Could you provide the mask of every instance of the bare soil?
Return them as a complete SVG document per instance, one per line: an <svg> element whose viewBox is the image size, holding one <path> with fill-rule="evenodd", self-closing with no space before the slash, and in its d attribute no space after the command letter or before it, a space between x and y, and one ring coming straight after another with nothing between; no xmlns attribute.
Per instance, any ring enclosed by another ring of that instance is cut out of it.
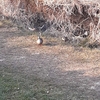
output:
<svg viewBox="0 0 100 100"><path fill-rule="evenodd" d="M20 31L15 27L9 27L9 22L7 26L7 24L0 28L0 66L3 68L2 66L4 66L18 73L18 74L22 74L26 76L26 79L31 80L31 76L38 78L43 81L47 81L50 86L50 84L52 85L60 88L59 95L64 94L62 98L62 99L57 98L56 100L100 100L100 54L100 50L99 49L95 49L91 50L88 48L76 47L70 46L65 43L62 43L60 39L58 38L47 36L43 36L44 43L40 46L36 44L37 35L34 33L28 33ZM53 95L53 89L50 89L46 92L52 95ZM17 74L13 77L17 78ZM43 100L41 99L33 99L36 100ZM50 99L45 99L48 100L52 100Z"/></svg>

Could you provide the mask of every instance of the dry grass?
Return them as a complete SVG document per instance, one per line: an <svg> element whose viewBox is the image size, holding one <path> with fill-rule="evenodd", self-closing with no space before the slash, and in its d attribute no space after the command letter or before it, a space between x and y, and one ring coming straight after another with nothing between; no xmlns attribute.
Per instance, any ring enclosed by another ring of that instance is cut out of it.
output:
<svg viewBox="0 0 100 100"><path fill-rule="evenodd" d="M0 62L0 99L3 100L11 99L12 100L65 100L95 100L99 100L100 96L96 95L99 94L100 78L99 79L100 71L100 59L99 54L100 56L100 50L98 49L91 49L84 47L86 48L76 46L76 47L69 45L66 44L68 43L63 43L60 38L44 35L42 37L44 41L43 45L40 46L36 44L37 36L38 33L30 33L19 31L18 30L18 29L14 27L15 28L1 28L0 31Z"/></svg>
<svg viewBox="0 0 100 100"><path fill-rule="evenodd" d="M99 49L95 49L91 50L91 49L84 47L86 48L82 47L75 47L62 44L63 43L58 41L62 41L57 38L54 38L49 36L48 38L44 36L45 37L42 37L44 41L43 45L40 46L36 44L37 36L38 35L25 35L27 36L14 37L8 38L7 41L6 46L13 49L14 48L22 48L20 49L27 51L29 54L34 55L42 55L40 54L47 55L55 55L55 60L59 61L60 62L56 67L63 71L63 72L74 71L72 70L76 71L83 70L84 72L84 74L83 75L87 77L98 77L98 76L100 73L99 67L100 65L100 59L99 54L100 56L100 51Z"/></svg>
<svg viewBox="0 0 100 100"><path fill-rule="evenodd" d="M86 41L92 43L96 41L100 42L100 5L99 0L92 1L90 0L48 0L28 0L30 1L23 0L23 2L20 0L16 0L16 2L13 0L10 3L10 0L6 0L8 1L1 1L0 5L1 9L1 13L3 13L3 15L11 17L14 22L18 24L18 26L30 31L30 27L33 28L34 28L39 31L44 31L48 29L49 27L52 30L50 34L55 33L53 34L59 35L58 32L59 31L61 36L62 35L65 36L66 34L70 41L74 41L78 40L77 34L79 36L84 35L85 31L87 31L89 35L89 41ZM51 27L54 27L56 30L56 32L53 31ZM81 41L78 41L78 45L80 42Z"/></svg>
<svg viewBox="0 0 100 100"><path fill-rule="evenodd" d="M66 53L71 55L70 56L69 58L77 61L78 60L89 61L93 62L94 60L94 62L98 60L100 52L98 48L94 49L91 49L87 47L79 47L81 46L77 47L79 46L76 47L69 45L68 46L65 42L64 44L60 38L59 38L47 36L43 36L42 39L43 37L43 44L41 46L36 44L37 36L38 35L34 35L37 34L37 33L34 34L33 32L33 35L28 35L28 33L24 33L24 36L20 36L12 37L7 38L7 42L6 46L11 47L16 47L20 48L20 47L22 48L30 51L30 53L34 52L35 50L40 52L43 53L51 54L52 53L59 54L60 56L60 53L63 54L63 57Z"/></svg>

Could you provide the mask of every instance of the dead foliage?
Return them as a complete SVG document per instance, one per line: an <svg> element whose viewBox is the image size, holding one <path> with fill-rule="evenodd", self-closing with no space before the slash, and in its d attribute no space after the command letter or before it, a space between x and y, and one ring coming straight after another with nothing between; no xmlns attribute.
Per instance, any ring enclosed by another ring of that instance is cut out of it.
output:
<svg viewBox="0 0 100 100"><path fill-rule="evenodd" d="M55 33L57 34L60 32L61 35L67 36L69 40L74 41L75 43L79 42L84 38L89 38L89 42L92 43L96 41L100 42L100 1L98 0L93 1L89 0L4 0L6 1L1 0L0 7L1 12L4 16L11 17L12 20L18 24L18 26L22 27L27 30L34 29L35 27L35 30L41 31L43 32L48 30L48 28L51 28L53 34L53 29L56 29L57 32Z"/></svg>

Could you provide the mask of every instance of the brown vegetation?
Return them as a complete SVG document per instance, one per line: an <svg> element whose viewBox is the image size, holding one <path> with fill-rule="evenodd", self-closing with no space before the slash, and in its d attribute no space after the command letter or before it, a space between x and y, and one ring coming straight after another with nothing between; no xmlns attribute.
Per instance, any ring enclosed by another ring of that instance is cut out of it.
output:
<svg viewBox="0 0 100 100"><path fill-rule="evenodd" d="M59 32L64 34L62 35L68 35L66 36L70 39L68 40L73 40L75 41L81 38L87 37L93 42L97 41L100 42L100 5L99 0L92 1L90 0L54 0L50 1L46 0L6 0L4 1L2 0L0 4L1 13L6 16L9 17L13 18L13 22L14 20L17 24L26 29L33 28L37 29L35 30L43 31L47 30L50 26L52 26ZM85 32L89 33L85 36ZM58 34L57 31L56 34Z"/></svg>

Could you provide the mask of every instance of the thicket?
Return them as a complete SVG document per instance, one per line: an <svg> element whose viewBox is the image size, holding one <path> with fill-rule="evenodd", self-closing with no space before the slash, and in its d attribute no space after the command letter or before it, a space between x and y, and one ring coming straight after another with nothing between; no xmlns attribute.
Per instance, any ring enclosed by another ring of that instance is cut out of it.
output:
<svg viewBox="0 0 100 100"><path fill-rule="evenodd" d="M22 27L26 30L30 30L34 29L45 33L48 32L51 34L55 34L57 36L65 36L67 37L69 41L74 41L74 43L78 43L79 45L80 41L83 45L87 43L100 43L100 1L98 0L92 1L94 0L8 0L4 1L2 0L0 4L0 8L1 12L4 16L11 17L12 21L18 24L18 26Z"/></svg>

